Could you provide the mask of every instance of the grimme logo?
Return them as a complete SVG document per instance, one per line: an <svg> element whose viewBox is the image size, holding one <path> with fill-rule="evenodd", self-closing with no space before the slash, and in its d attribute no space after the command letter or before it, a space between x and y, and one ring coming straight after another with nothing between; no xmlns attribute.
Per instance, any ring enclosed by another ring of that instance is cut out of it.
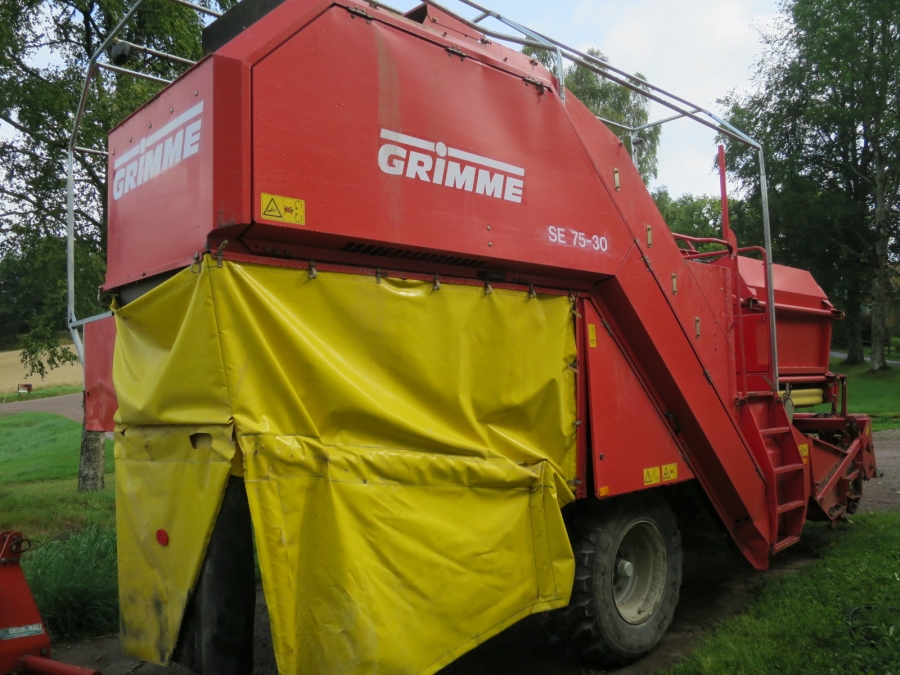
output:
<svg viewBox="0 0 900 675"><path fill-rule="evenodd" d="M525 172L523 168L449 147L441 142L432 142L384 129L381 132L381 138L391 142L381 146L378 157L379 168L385 173L445 186L521 204ZM409 150L405 146L425 151ZM448 156L461 161L447 160Z"/></svg>
<svg viewBox="0 0 900 675"><path fill-rule="evenodd" d="M154 133L146 137L115 161L114 167L115 171L113 187L114 200L120 199L123 195L149 181L185 159L199 152L202 119L192 120L203 112L203 101L201 101Z"/></svg>

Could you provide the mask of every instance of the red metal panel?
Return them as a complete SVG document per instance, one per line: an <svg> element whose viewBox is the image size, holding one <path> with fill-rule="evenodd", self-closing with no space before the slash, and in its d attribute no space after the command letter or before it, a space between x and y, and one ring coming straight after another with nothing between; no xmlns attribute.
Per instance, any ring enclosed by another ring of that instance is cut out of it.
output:
<svg viewBox="0 0 900 675"><path fill-rule="evenodd" d="M730 302L728 279L720 270L701 269L708 266L685 260L623 145L596 120L591 112L575 99L569 99L566 109L592 159L593 164L604 185L605 191L631 232L647 272L644 285L662 290L671 311L675 312L684 333L689 336L707 371L725 400L733 403L735 362L730 309L724 309L723 301ZM700 337L696 338L697 318L700 325Z"/></svg>
<svg viewBox="0 0 900 675"><path fill-rule="evenodd" d="M833 317L840 316L828 300L826 295L807 271L776 264L773 268L779 371L780 375L823 375L829 371L830 348ZM741 276L750 290L761 303L766 303L764 266L762 261L739 256L739 268Z"/></svg>
<svg viewBox="0 0 900 675"><path fill-rule="evenodd" d="M109 223L107 288L114 288L188 263L195 252L206 248L207 234L217 226L249 221L249 123L245 114L248 103L246 92L249 77L237 62L214 55L198 64L112 131L109 137Z"/></svg>
<svg viewBox="0 0 900 675"><path fill-rule="evenodd" d="M84 396L85 414L85 429L92 431L114 431L113 416L118 407L116 396L112 380L112 367L116 336L116 328L114 316L84 325L85 364L85 392Z"/></svg>
<svg viewBox="0 0 900 675"><path fill-rule="evenodd" d="M685 268L692 278L694 284L686 284L686 292L677 307L683 324L686 318L694 323L694 342L705 366L723 398L730 402L734 400L736 392L736 374L733 307L731 288L731 270L697 262L685 262Z"/></svg>
<svg viewBox="0 0 900 675"><path fill-rule="evenodd" d="M502 264L518 261L597 275L614 273L632 241L605 195L556 95L524 81L521 75L485 65L473 56L462 58L436 43L414 39L381 21L366 22L335 5L253 68L253 219L282 229L282 242L315 241L312 235L339 235L343 241L371 241L487 259ZM302 226L266 216L262 193L305 201L306 224Z"/></svg>
<svg viewBox="0 0 900 675"><path fill-rule="evenodd" d="M629 257L615 278L597 285L595 296L604 314L614 320L613 331L624 336L630 349L639 357L642 368L667 411L674 414L681 428L692 468L737 543L753 566L763 569L768 565L770 532L765 482L759 472L758 464L730 412L733 402L723 400L708 380L691 342L668 305L662 290L647 283L648 273L646 264L636 249Z"/></svg>
<svg viewBox="0 0 900 675"><path fill-rule="evenodd" d="M598 497L613 496L688 480L694 477L683 457L669 427L616 341L607 330L594 304L585 303L584 310L585 353L589 387L590 422L595 490Z"/></svg>

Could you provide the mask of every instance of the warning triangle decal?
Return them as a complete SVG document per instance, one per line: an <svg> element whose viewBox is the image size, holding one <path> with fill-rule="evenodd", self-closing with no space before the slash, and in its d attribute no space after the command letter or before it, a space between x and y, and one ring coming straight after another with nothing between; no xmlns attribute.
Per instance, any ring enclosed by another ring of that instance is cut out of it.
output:
<svg viewBox="0 0 900 675"><path fill-rule="evenodd" d="M263 213L263 217L275 218L279 219L283 219L283 215L278 208L274 198L270 198L270 199Z"/></svg>

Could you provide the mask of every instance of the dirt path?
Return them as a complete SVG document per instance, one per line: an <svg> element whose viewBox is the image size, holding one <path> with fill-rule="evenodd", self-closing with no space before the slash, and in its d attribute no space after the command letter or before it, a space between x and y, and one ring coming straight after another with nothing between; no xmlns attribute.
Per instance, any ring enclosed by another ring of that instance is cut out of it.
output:
<svg viewBox="0 0 900 675"><path fill-rule="evenodd" d="M35 411L59 414L80 423L83 421L82 393L65 395L31 400L26 400L0 404L0 417L18 413Z"/></svg>
<svg viewBox="0 0 900 675"><path fill-rule="evenodd" d="M840 531L835 532L820 524L811 524L801 542L773 558L770 570L758 573L721 538L704 531L684 533L685 563L681 598L672 627L658 648L640 662L616 671L617 675L650 675L677 662L692 651L698 637L723 620L740 612L752 599L757 588L769 578L792 573L820 557L820 552ZM604 671L589 668L565 655L547 641L537 616L520 622L466 655L438 675L599 675ZM190 675L190 671L176 666L166 668L142 663L121 655L117 638L109 637L88 643L56 647L55 657L68 663L99 668L106 675ZM874 433L879 468L885 475L866 484L860 511L900 511L900 434L899 430ZM257 675L276 675L268 627L268 618L262 593L258 592L256 629Z"/></svg>

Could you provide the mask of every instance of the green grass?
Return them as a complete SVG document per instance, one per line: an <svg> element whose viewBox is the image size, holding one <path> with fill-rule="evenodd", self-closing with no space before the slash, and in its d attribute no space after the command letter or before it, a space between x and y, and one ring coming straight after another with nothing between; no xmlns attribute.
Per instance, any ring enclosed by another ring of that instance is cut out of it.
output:
<svg viewBox="0 0 900 675"><path fill-rule="evenodd" d="M50 413L28 412L0 418L0 530L18 530L34 542L34 549L23 556L23 568L43 618L55 638L81 637L116 632L118 625L118 598L116 564L114 466L112 442L107 440L105 461L107 488L100 492L80 493L76 490L82 425L64 417Z"/></svg>
<svg viewBox="0 0 900 675"><path fill-rule="evenodd" d="M27 412L0 418L0 438L2 442L0 449L0 485L12 483L53 480L77 476L81 441L81 424L56 414L39 412ZM107 472L112 472L114 466L112 441L107 440L105 458Z"/></svg>
<svg viewBox="0 0 900 675"><path fill-rule="evenodd" d="M77 493L77 479L71 479L4 485L0 483L0 530L21 530L27 539L42 541L68 533L78 531L92 525L115 527L115 492L113 488L114 474L106 474L106 489L100 492Z"/></svg>
<svg viewBox="0 0 900 675"><path fill-rule="evenodd" d="M83 392L83 386L69 385L71 386L58 386L40 387L33 390L30 394L24 395L20 395L15 392L4 394L0 399L0 405L7 403L53 397ZM2 408L0 408L0 413L2 413Z"/></svg>
<svg viewBox="0 0 900 675"><path fill-rule="evenodd" d="M43 619L54 638L88 636L117 632L119 617L117 577L116 537L114 528L93 525L63 540L54 540L38 545L23 557L23 568Z"/></svg>
<svg viewBox="0 0 900 675"><path fill-rule="evenodd" d="M832 359L830 365L831 371L848 375L848 409L850 413L870 414L873 418L873 429L878 430L900 428L900 368L893 367L886 371L872 372L867 364L848 366L839 359ZM820 406L811 410L824 412L830 410L830 406Z"/></svg>
<svg viewBox="0 0 900 675"><path fill-rule="evenodd" d="M115 518L113 480L114 455L111 441L107 441L105 457L107 490L95 493L77 493L77 479L81 434L81 424L55 414L38 412L27 412L0 418L0 529L21 530L29 539L42 540L95 525L113 527Z"/></svg>
<svg viewBox="0 0 900 675"><path fill-rule="evenodd" d="M668 675L756 675L760 674L809 675L831 674L850 675L884 675L900 673L900 513L858 515L825 551L825 556L793 575L773 579L764 584L757 599L740 615L724 622L703 638L690 657L667 671Z"/></svg>

